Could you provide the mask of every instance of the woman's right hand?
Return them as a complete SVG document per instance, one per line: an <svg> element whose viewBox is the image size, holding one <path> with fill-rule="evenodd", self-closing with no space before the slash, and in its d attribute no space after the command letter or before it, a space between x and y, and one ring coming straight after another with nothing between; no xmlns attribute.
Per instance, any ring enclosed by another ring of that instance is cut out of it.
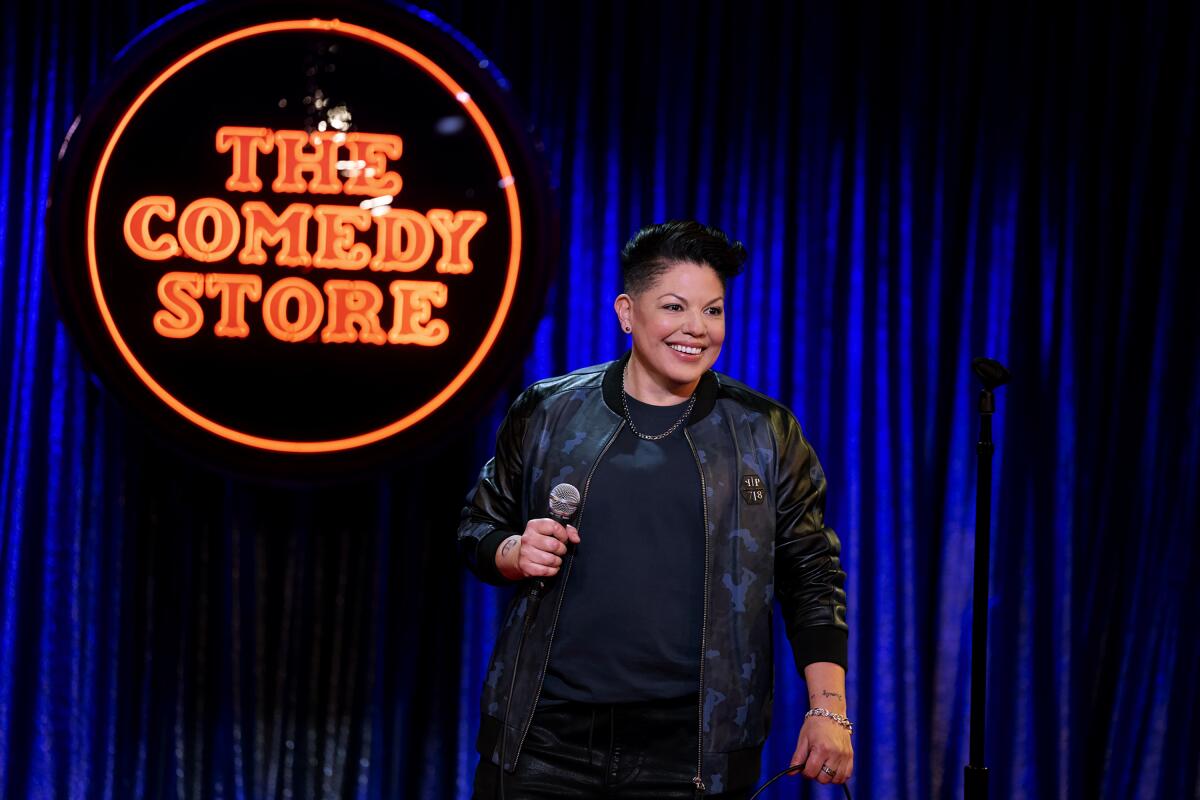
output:
<svg viewBox="0 0 1200 800"><path fill-rule="evenodd" d="M529 520L522 535L514 535L505 540L496 551L495 562L498 569L505 578L514 581L532 577L543 578L555 576L561 567L569 543L579 543L580 539L577 529L573 526L565 526L552 519L541 518Z"/></svg>

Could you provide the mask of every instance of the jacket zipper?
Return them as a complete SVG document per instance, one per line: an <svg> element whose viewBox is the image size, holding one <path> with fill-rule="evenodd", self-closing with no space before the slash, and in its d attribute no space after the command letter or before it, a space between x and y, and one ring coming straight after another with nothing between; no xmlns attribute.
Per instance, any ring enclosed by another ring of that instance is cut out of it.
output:
<svg viewBox="0 0 1200 800"><path fill-rule="evenodd" d="M529 714L524 724L520 740L512 762L515 768L532 722L540 697L556 631L564 593L574 559L573 553L567 561L566 568L562 575L561 584L545 652L545 658L539 675L537 688ZM600 462L625 425L624 419L612 433L591 467L585 480L576 521L577 530L581 523L591 479ZM514 670L520 665L514 664Z"/></svg>
<svg viewBox="0 0 1200 800"><path fill-rule="evenodd" d="M700 654L697 729L697 767L696 774L692 781L698 794L706 792L706 787L703 781L703 732L704 692L704 668L707 650L706 644L710 587L710 552L709 515L707 501L707 493L703 468L693 441L686 428L683 434L690 447L699 473L703 511L705 560L704 573L704 592Z"/></svg>

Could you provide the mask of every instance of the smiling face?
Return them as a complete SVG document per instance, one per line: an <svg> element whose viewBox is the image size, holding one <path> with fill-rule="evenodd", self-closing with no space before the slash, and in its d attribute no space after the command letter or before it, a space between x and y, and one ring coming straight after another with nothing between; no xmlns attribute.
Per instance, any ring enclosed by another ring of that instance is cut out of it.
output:
<svg viewBox="0 0 1200 800"><path fill-rule="evenodd" d="M718 273L707 265L690 262L674 262L647 287L635 295L623 294L616 299L614 306L623 329L632 329L633 347L626 383L627 393L644 402L659 405L677 404L691 395L701 377L715 362L724 340L724 287Z"/></svg>

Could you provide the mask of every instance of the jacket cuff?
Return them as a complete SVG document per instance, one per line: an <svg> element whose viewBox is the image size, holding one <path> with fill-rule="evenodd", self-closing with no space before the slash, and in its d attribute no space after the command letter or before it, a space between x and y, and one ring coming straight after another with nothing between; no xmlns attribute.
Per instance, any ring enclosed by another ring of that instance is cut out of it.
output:
<svg viewBox="0 0 1200 800"><path fill-rule="evenodd" d="M480 578L489 583L497 585L504 585L512 583L500 573L495 563L496 553L502 542L514 534L509 531L496 529L481 539L476 547L475 560L476 570Z"/></svg>
<svg viewBox="0 0 1200 800"><path fill-rule="evenodd" d="M793 655L798 671L802 676L806 665L818 662L833 662L848 671L848 631L840 627L828 625L800 629L792 642Z"/></svg>

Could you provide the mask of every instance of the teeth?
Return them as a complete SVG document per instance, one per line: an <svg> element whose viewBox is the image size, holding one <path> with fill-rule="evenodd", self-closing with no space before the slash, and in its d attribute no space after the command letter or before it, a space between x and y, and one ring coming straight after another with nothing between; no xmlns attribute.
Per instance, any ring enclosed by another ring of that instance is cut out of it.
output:
<svg viewBox="0 0 1200 800"><path fill-rule="evenodd" d="M673 349L686 354L698 355L702 352L701 348L695 347L691 347L680 345L668 345Z"/></svg>

